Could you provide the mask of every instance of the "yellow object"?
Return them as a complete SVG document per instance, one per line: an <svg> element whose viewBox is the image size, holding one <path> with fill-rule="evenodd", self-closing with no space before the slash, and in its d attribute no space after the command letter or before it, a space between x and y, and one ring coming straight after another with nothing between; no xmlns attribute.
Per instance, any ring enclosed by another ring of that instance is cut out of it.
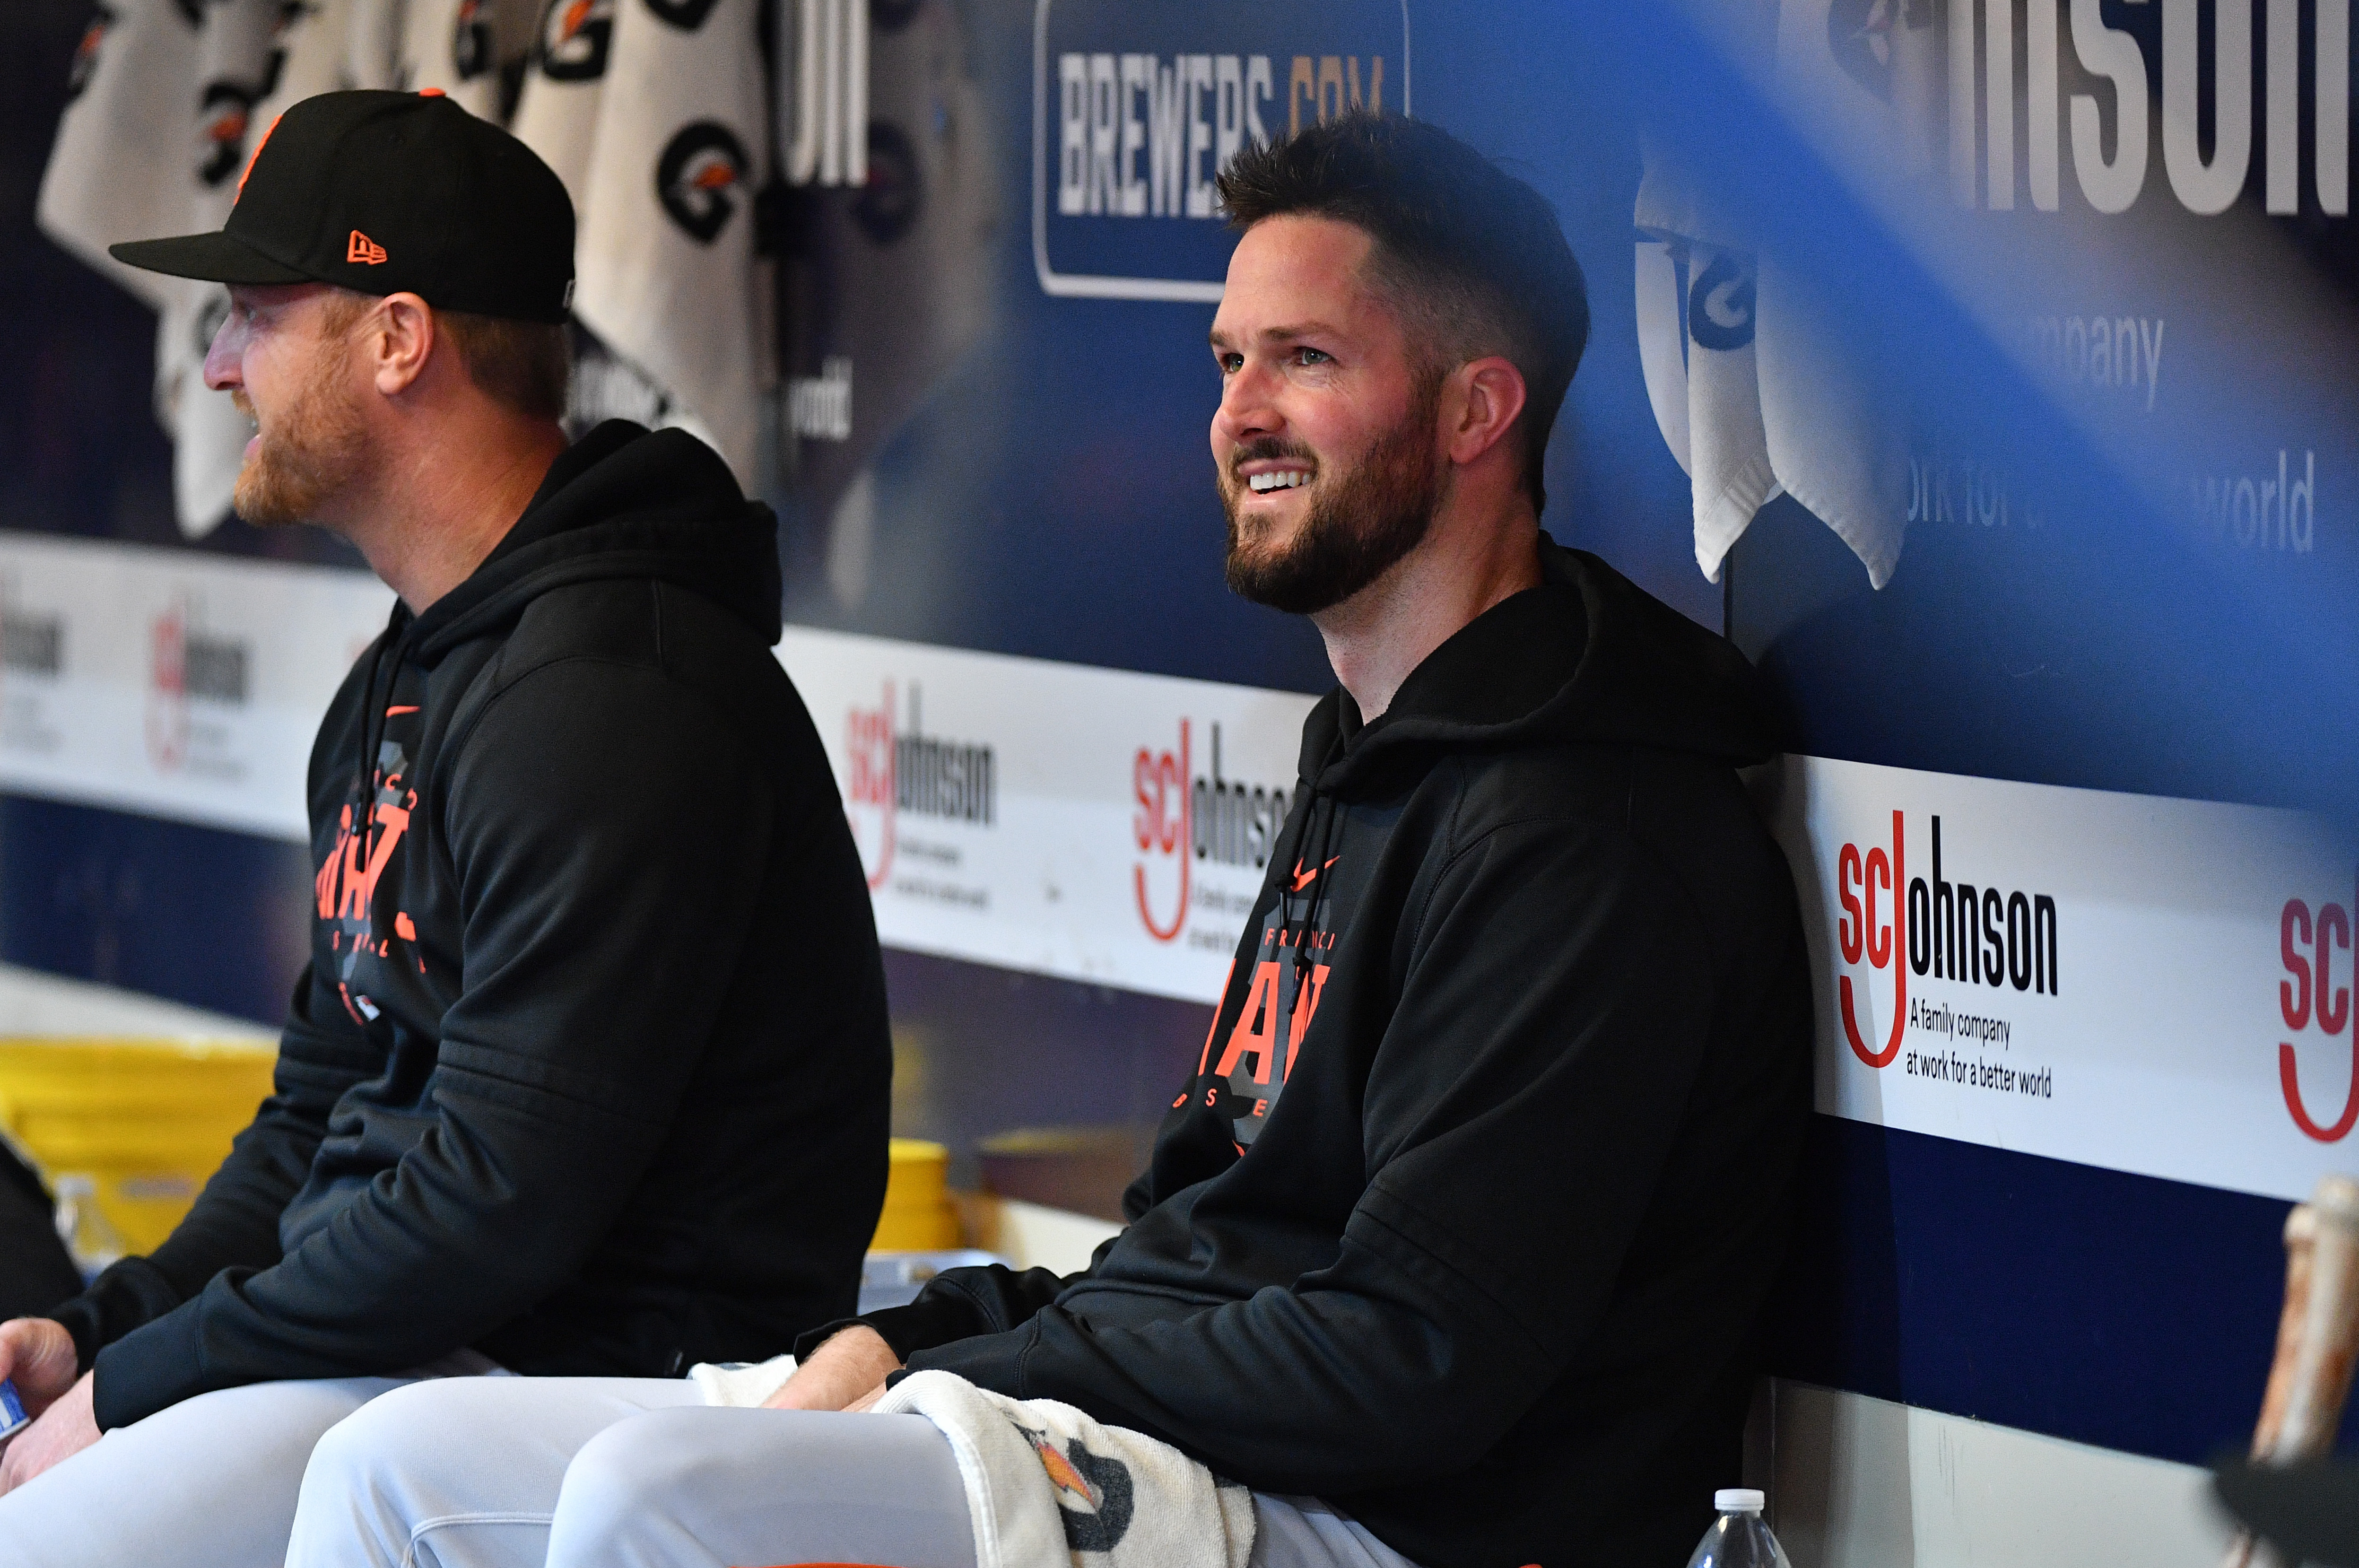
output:
<svg viewBox="0 0 2359 1568"><path fill-rule="evenodd" d="M32 1158L54 1190L66 1178L88 1177L101 1214L133 1253L147 1253L172 1231L270 1090L277 1051L269 1044L84 1038L0 1039L0 1128Z"/></svg>
<svg viewBox="0 0 2359 1568"><path fill-rule="evenodd" d="M915 1139L891 1138L887 1192L871 1250L921 1251L953 1249L961 1244L959 1218L947 1192L948 1151L941 1144Z"/></svg>
<svg viewBox="0 0 2359 1568"><path fill-rule="evenodd" d="M147 1253L171 1232L271 1089L276 1051L266 1044L79 1038L0 1039L0 1129L31 1157L53 1188L78 1176L89 1179L101 1214L133 1253ZM960 1223L947 1191L948 1149L937 1142L891 1138L888 1187L872 1249L923 1251L953 1249L961 1244Z"/></svg>

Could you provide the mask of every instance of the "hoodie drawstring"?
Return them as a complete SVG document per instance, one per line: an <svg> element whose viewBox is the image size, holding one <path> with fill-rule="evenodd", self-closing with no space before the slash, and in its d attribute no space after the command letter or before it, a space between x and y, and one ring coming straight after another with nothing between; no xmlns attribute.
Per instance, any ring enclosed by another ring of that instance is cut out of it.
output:
<svg viewBox="0 0 2359 1568"><path fill-rule="evenodd" d="M1289 1018L1299 1002L1301 988L1312 966L1300 950L1306 936L1317 931L1319 916L1328 900L1326 870L1338 812L1334 800L1313 783L1303 837L1304 844L1310 842L1315 820L1317 848L1307 860L1298 856L1297 872L1310 871L1313 887L1299 924L1294 920L1290 900L1281 892L1279 946L1289 952L1290 983L1287 1007Z"/></svg>
<svg viewBox="0 0 2359 1568"><path fill-rule="evenodd" d="M390 698L392 685L397 687L403 644L414 621L404 622L398 605L385 633L374 647L364 690L364 719L359 755L356 761L357 826L364 832L373 811L375 795L375 770L386 724L385 709ZM381 698L377 687L389 653L393 656L393 676L386 693Z"/></svg>
<svg viewBox="0 0 2359 1568"><path fill-rule="evenodd" d="M361 810L364 814L372 799L372 761L379 723L376 688L386 654L392 637L388 627L388 634L377 640L372 651L370 666L364 691L363 727L355 773L355 791Z"/></svg>

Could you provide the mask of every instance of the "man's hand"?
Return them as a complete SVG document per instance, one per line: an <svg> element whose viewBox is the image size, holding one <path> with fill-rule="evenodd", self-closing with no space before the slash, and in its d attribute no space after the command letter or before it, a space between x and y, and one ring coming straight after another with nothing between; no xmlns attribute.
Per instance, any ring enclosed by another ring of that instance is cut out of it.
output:
<svg viewBox="0 0 2359 1568"><path fill-rule="evenodd" d="M73 1338L62 1323L45 1318L18 1318L0 1323L0 1377L12 1379L27 1412L38 1415L73 1387L79 1375Z"/></svg>
<svg viewBox="0 0 2359 1568"><path fill-rule="evenodd" d="M11 1378L27 1411L38 1418L0 1450L0 1495L98 1440L92 1403L92 1377L78 1375L76 1351L71 1336L61 1323L42 1318L21 1318L0 1323L0 1376Z"/></svg>
<svg viewBox="0 0 2359 1568"><path fill-rule="evenodd" d="M830 1336L764 1405L771 1409L853 1411L866 1410L882 1396L884 1380L902 1364L880 1335L865 1326L853 1326Z"/></svg>
<svg viewBox="0 0 2359 1568"><path fill-rule="evenodd" d="M92 1406L93 1376L86 1373L73 1382L66 1393L53 1399L37 1421L11 1440L0 1455L0 1496L16 1488L61 1461L97 1443L102 1435L95 1423Z"/></svg>

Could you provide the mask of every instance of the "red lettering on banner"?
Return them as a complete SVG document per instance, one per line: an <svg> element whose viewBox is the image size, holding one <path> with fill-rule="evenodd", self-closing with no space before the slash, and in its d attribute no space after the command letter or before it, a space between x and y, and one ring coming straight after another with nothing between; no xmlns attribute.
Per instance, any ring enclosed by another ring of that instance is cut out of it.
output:
<svg viewBox="0 0 2359 1568"><path fill-rule="evenodd" d="M2331 977L2332 954L2336 944L2347 950L2351 947L2351 922L2341 906L2329 903L2319 911L2316 923L2315 964L2315 1010L2320 1029L2331 1035L2340 1033L2349 1016L2350 991L2347 986L2332 986Z"/></svg>
<svg viewBox="0 0 2359 1568"><path fill-rule="evenodd" d="M895 685L889 679L883 683L881 707L874 711L848 710L846 717L846 797L848 819L853 807L875 811L878 820L878 849L874 867L865 873L872 892L883 887L889 873L896 847L897 754L894 731ZM857 840L857 819L853 819Z"/></svg>
<svg viewBox="0 0 2359 1568"><path fill-rule="evenodd" d="M1134 760L1134 791L1140 809L1134 821L1135 838L1141 854L1177 859L1179 897L1169 922L1158 921L1152 909L1145 863L1134 866L1134 891L1139 916L1152 939L1165 943L1176 940L1185 924L1189 904L1190 865L1189 779L1190 732L1189 720L1180 720L1179 751L1156 754L1145 747L1138 748Z"/></svg>
<svg viewBox="0 0 2359 1568"><path fill-rule="evenodd" d="M2309 908L2302 899L2288 899L2282 909L2280 925L2281 962L2293 982L2279 981L2281 1013L2288 1029L2299 1031L2308 1027L2311 1004L2311 975L2309 963L2296 943L2306 944L2311 941L2312 926Z"/></svg>
<svg viewBox="0 0 2359 1568"><path fill-rule="evenodd" d="M1907 898L1896 891L1906 887L1904 832L1904 812L1896 809L1892 814L1892 848L1888 858L1881 847L1871 850L1862 864L1862 884L1865 896L1857 939L1844 942L1845 960L1853 963L1863 950L1871 968L1891 968L1894 974L1894 1000L1890 1036L1881 1051L1872 1051L1863 1039L1856 1018L1853 976L1840 975L1838 985L1842 1016L1850 1045L1860 1060L1873 1069L1886 1066L1897 1058L1907 1020L1907 975L1909 968L1906 938ZM1889 921L1877 922L1875 889L1878 885L1893 893ZM1857 861L1856 847L1846 844L1843 854Z"/></svg>
<svg viewBox="0 0 2359 1568"><path fill-rule="evenodd" d="M1864 922L1867 935L1866 954L1871 966L1879 969L1887 966L1891 959L1893 929L1878 922L1876 915L1876 891L1879 886L1889 892L1894 886L1891 861L1881 847L1868 850L1864 860L1863 884L1864 912ZM1898 911L1897 900L1894 907L1897 917Z"/></svg>
<svg viewBox="0 0 2359 1568"><path fill-rule="evenodd" d="M2332 902L2321 906L2313 918L2306 901L2289 898L2280 911L2280 958L2289 979L2278 982L2280 1010L2288 1029L2300 1032L2313 1017L2321 1033L2332 1039L2354 1025L2353 983L2335 985L2334 952L2353 950L2354 910L2359 910L2359 896L2349 909ZM2322 1143L2339 1142L2359 1125L2359 1027L2353 1027L2351 1079L2342 1113L2333 1123L2322 1127L2309 1113L2300 1093L2296 1050L2291 1041L2280 1041L2278 1056L2280 1086L2290 1117L2305 1136ZM2307 958L2299 949L2306 944L2310 950Z"/></svg>
<svg viewBox="0 0 2359 1568"><path fill-rule="evenodd" d="M1839 942L1845 963L1855 964L1860 962L1863 951L1864 913L1860 900L1854 891L1863 879L1861 857L1856 845L1847 843L1841 849L1838 858L1838 884L1843 913L1838 921Z"/></svg>
<svg viewBox="0 0 2359 1568"><path fill-rule="evenodd" d="M2281 1087L2289 1113L2301 1132L2319 1142L2334 1143L2347 1136L2354 1125L2359 1125L2359 1040L2354 1040L2352 1087L2341 1116L2332 1126L2322 1127L2310 1116L2301 1098L2294 1050L2289 1042L2280 1042L2279 1058Z"/></svg>

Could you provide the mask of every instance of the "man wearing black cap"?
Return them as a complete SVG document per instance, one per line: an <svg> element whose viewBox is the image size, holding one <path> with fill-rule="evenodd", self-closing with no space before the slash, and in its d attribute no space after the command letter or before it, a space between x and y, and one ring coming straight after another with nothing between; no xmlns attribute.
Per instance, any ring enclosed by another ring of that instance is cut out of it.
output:
<svg viewBox="0 0 2359 1568"><path fill-rule="evenodd" d="M181 1226L151 1257L124 1259L49 1315L0 1323L0 1369L40 1415L0 1459L0 1563L279 1562L305 1462L319 1434L379 1392L421 1376L475 1371L675 1377L691 1363L756 1357L851 1308L884 1189L889 1060L881 967L864 884L819 737L769 648L780 631L775 519L690 435L609 422L569 448L561 430L573 217L563 186L521 143L435 95L342 92L299 103L265 135L222 233L114 246L130 265L228 283L233 305L206 369L255 421L235 495L252 523L313 522L351 540L399 597L388 626L345 681L318 735L308 785L316 877L310 963L293 994L273 1094Z"/></svg>

